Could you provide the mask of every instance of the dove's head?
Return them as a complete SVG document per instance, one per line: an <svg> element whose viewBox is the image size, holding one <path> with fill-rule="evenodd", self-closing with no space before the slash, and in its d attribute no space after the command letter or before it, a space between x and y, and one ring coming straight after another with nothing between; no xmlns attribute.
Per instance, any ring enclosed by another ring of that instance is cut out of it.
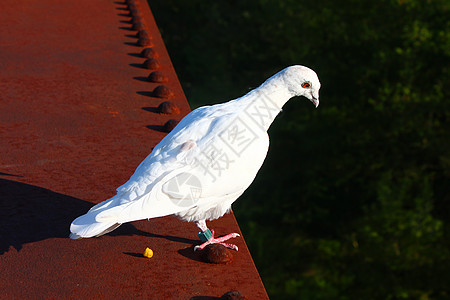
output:
<svg viewBox="0 0 450 300"><path fill-rule="evenodd" d="M312 70L304 66L296 65L284 69L283 76L286 85L290 93L294 96L304 96L310 100L317 108L319 104L319 95L320 83L317 74Z"/></svg>

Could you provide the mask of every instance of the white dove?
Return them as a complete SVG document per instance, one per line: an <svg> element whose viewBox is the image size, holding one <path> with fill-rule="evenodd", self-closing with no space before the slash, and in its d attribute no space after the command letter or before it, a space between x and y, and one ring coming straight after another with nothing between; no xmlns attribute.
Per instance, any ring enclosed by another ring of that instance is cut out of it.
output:
<svg viewBox="0 0 450 300"><path fill-rule="evenodd" d="M85 214L75 219L70 227L72 239L100 236L113 230L125 222L174 215L185 221L194 222L201 231L198 235L203 243L193 249L202 249L209 244L218 243L232 249L238 250L236 245L224 243L225 240L239 236L236 232L219 238L214 238L214 231L210 231L206 225L206 220L213 220L221 217L231 209L231 205L252 183L266 156L269 144L267 130L285 103L294 96L305 96L317 107L319 103L320 82L315 72L307 67L297 65L288 67L266 80L262 85L239 98L225 103L195 109L183 118L179 123L153 150L137 168L135 172L127 182L118 188L115 196L94 206Z"/></svg>

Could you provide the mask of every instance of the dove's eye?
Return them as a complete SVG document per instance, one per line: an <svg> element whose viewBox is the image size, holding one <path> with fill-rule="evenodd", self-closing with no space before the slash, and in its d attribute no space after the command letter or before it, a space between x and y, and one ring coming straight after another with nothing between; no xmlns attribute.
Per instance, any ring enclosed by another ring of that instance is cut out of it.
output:
<svg viewBox="0 0 450 300"><path fill-rule="evenodd" d="M301 86L304 88L310 88L311 87L311 83L307 82L304 82Z"/></svg>

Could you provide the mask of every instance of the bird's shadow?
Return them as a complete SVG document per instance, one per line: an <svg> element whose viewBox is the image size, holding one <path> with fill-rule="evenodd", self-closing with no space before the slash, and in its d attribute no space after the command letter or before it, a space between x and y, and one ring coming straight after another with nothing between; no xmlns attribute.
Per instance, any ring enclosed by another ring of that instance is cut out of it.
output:
<svg viewBox="0 0 450 300"><path fill-rule="evenodd" d="M164 239L175 242L187 244L192 245L196 245L200 242L197 240L169 235L165 235L157 234L140 230L128 223L127 224L123 224L122 226L107 235L113 235L111 236L128 234L131 235L136 235L153 238L159 238ZM127 227L128 224L131 227Z"/></svg>
<svg viewBox="0 0 450 300"><path fill-rule="evenodd" d="M108 234L112 236L129 234L143 236L151 238L156 238L165 239L169 241L190 245L188 247L181 249L177 251L180 255L198 262L203 262L201 254L201 251L194 251L194 246L195 246L200 244L200 240L181 237L178 236L157 234L140 230L133 226L127 223L112 232ZM139 258L143 258L143 253L127 252L123 252L123 254Z"/></svg>
<svg viewBox="0 0 450 300"><path fill-rule="evenodd" d="M10 180L0 179L0 254L7 252L11 246L19 252L24 244L44 240L50 238L68 238L70 225L73 219L87 211L92 205L92 203L73 197L55 192L44 188Z"/></svg>
<svg viewBox="0 0 450 300"><path fill-rule="evenodd" d="M198 240L169 235L163 235L147 232L140 230L133 226L133 228L122 228L121 230L129 234L139 235L142 236L154 238L160 238L168 240L174 242L188 244L189 246L185 248L181 249L177 251L180 255L198 262L203 262L201 254L201 251L194 251L194 246L199 245L200 241ZM123 254L139 258L143 258L143 253L127 252L123 252ZM124 235L120 231L120 226L118 229L108 234L110 235Z"/></svg>
<svg viewBox="0 0 450 300"><path fill-rule="evenodd" d="M70 225L75 218L85 213L92 207L92 203L73 197L52 191L41 187L10 180L0 179L0 254L7 252L11 246L20 252L24 244L44 240L51 238L68 238ZM169 235L161 235L143 231L138 229L130 223L126 223L121 226L112 232L107 234L111 236L124 236L137 235L155 238L162 238L171 241L190 245L190 248L193 253L193 245L199 244L198 240ZM183 250L178 251L184 256L191 258L192 255L188 254ZM124 253L126 254L141 257L143 254ZM20 177L17 175L0 173L0 174Z"/></svg>
<svg viewBox="0 0 450 300"><path fill-rule="evenodd" d="M22 177L24 176L13 174L0 172L0 176L5 176L18 177Z"/></svg>

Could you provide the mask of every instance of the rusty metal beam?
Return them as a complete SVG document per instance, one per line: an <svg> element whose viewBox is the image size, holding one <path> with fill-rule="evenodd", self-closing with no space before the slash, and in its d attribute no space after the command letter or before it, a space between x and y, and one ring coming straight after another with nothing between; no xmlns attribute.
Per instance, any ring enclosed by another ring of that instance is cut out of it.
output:
<svg viewBox="0 0 450 300"><path fill-rule="evenodd" d="M147 3L135 1L79 0L5 0L0 11L0 154L0 290L5 298L130 299L136 298L161 299L189 299L193 297L218 297L230 290L238 290L249 299L267 299L266 293L243 238L236 239L239 250L227 265L214 265L202 262L198 253L193 252L193 244L197 243L196 226L168 217L130 223L103 237L73 241L68 238L70 222L92 205L114 195L115 188L126 181L140 162L164 136L168 120L178 120L190 110ZM211 223L218 234L240 231L233 214ZM141 256L147 246L155 252L149 260Z"/></svg>

